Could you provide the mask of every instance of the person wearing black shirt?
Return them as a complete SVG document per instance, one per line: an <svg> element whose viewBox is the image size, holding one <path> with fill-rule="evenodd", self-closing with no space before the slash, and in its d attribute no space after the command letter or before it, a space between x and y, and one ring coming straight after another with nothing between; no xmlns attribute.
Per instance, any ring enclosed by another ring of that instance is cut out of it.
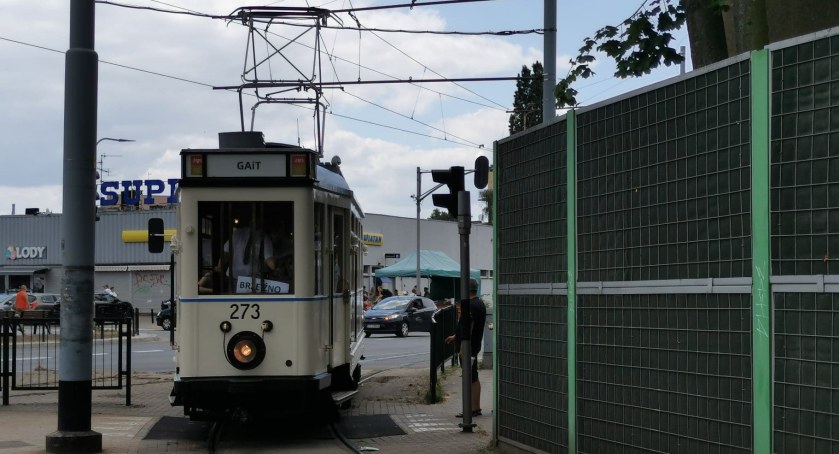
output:
<svg viewBox="0 0 839 454"><path fill-rule="evenodd" d="M470 355L471 359L471 376L472 380L471 387L472 399L471 404L472 412L472 416L478 416L482 414L480 406L480 401L481 385L478 376L477 361L477 357L481 349L485 322L486 322L486 307L484 303L477 295L478 285L476 280L470 278L469 289L470 293L469 306L471 317L471 326L468 327L470 335L471 349ZM463 326L463 317L459 317L457 325L455 335L449 336L445 339L445 343L461 342L461 334L466 332L467 327ZM456 417L462 417L461 413Z"/></svg>

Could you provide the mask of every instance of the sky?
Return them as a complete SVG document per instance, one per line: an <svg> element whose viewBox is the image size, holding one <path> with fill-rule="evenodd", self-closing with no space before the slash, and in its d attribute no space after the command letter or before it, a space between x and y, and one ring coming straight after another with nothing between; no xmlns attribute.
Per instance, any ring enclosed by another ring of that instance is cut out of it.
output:
<svg viewBox="0 0 839 454"><path fill-rule="evenodd" d="M130 139L134 142L101 141L96 150L104 181L168 179L180 176L179 152L186 148L218 148L218 133L240 130L239 102L236 93L212 88L241 84L248 48L247 28L237 22L122 7L96 3L95 49L99 57L97 138ZM477 156L492 158L493 142L508 137L508 121L515 91L515 81L408 84L355 84L325 91L324 159L340 156L342 171L364 212L415 218L416 170L446 169L453 165L472 169ZM62 188L65 52L69 45L69 7L67 0L0 0L0 153L4 177L0 182L0 215L23 214L25 207L62 213ZM321 42L321 77L324 82L516 77L523 67L544 60L542 34L524 34L509 36L396 33L324 29ZM543 29L543 0L496 0L356 12L355 19L339 13L326 24L382 29L476 32ZM637 10L643 0L593 0L577 2L558 0L557 73L562 78L583 40L605 25L617 24ZM315 53L313 35L301 27L274 25L269 30L271 45L284 48L285 61L277 57L259 66L260 78L297 79L299 73L311 75ZM254 110L253 129L263 132L267 141L315 146L313 111L304 107L265 103ZM600 54L594 69L597 76L577 83L578 101L585 106L680 74L680 67L663 67L640 79L616 79L612 63ZM221 15L258 3L227 0L117 0L120 4ZM308 0L308 5L334 10L411 3L406 0ZM482 205L468 175L465 188L471 191L473 220L480 221ZM273 7L307 6L307 0L287 0L262 3ZM253 97L244 96L245 125L250 130ZM420 217L427 218L434 208L430 196L422 201ZM420 177L423 192L436 185L427 172ZM686 29L676 33L676 46L688 46ZM269 44L256 39L257 56L265 57ZM303 34L298 44L288 39Z"/></svg>

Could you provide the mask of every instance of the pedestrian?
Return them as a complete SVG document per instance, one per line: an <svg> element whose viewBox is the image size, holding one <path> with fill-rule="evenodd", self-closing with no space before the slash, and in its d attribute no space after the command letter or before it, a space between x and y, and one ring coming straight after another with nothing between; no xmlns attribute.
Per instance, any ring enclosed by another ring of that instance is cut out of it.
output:
<svg viewBox="0 0 839 454"><path fill-rule="evenodd" d="M108 295L113 296L114 296L108 284L105 284L103 287L103 292Z"/></svg>
<svg viewBox="0 0 839 454"><path fill-rule="evenodd" d="M413 287L411 292L412 296L416 296L417 294L417 287L415 286Z"/></svg>
<svg viewBox="0 0 839 454"><path fill-rule="evenodd" d="M21 285L16 295L15 304L15 313L19 316L25 311L30 309L29 297L26 285Z"/></svg>
<svg viewBox="0 0 839 454"><path fill-rule="evenodd" d="M471 391L472 397L471 404L472 416L478 416L482 414L480 406L480 401L481 385L478 377L477 360L477 356L481 349L484 327L486 320L486 307L484 303L477 295L478 289L478 285L476 280L470 278L469 287L470 295L468 306L471 316L471 326L464 326L463 320L465 317L459 317L456 329L455 334L445 338L445 343L449 344L453 342L460 343L463 339L460 337L465 333L469 336L471 344L470 346L471 370ZM463 348L460 348L461 355L463 355ZM456 417L463 417L462 412Z"/></svg>
<svg viewBox="0 0 839 454"><path fill-rule="evenodd" d="M430 295L428 287L424 287L423 297L430 298Z"/></svg>
<svg viewBox="0 0 839 454"><path fill-rule="evenodd" d="M115 287L111 286L110 285L109 291L110 289L110 296L111 294L114 298L118 298L118 296L115 290Z"/></svg>

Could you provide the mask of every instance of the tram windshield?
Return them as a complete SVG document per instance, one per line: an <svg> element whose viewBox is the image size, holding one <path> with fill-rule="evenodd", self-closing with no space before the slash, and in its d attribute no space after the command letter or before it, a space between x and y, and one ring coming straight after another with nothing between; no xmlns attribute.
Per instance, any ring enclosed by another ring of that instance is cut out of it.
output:
<svg viewBox="0 0 839 454"><path fill-rule="evenodd" d="M265 294L294 293L294 257L293 202L250 202L240 201L236 202L198 202L200 235L198 264L200 264L198 290L200 294Z"/></svg>

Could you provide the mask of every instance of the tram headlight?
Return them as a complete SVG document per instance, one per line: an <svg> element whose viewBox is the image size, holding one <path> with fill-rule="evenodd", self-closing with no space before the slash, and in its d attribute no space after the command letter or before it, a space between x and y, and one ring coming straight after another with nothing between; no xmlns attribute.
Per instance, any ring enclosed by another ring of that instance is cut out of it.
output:
<svg viewBox="0 0 839 454"><path fill-rule="evenodd" d="M266 350L265 344L261 337L255 333L246 331L235 334L227 344L227 358L231 365L238 369L247 370L253 369L260 365L265 358Z"/></svg>

